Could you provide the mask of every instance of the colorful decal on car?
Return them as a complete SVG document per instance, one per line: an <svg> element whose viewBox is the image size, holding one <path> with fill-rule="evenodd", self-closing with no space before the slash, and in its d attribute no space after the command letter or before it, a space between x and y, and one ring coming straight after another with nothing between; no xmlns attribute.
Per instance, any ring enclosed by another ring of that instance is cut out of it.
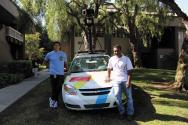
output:
<svg viewBox="0 0 188 125"><path fill-rule="evenodd" d="M78 81L80 82L76 82L74 85L75 88L78 89L82 88L85 84L87 82L83 81Z"/></svg>
<svg viewBox="0 0 188 125"><path fill-rule="evenodd" d="M91 78L91 76L83 76L85 77L81 76L83 77L73 77L68 81L71 82L84 81L86 82L90 80Z"/></svg>
<svg viewBox="0 0 188 125"><path fill-rule="evenodd" d="M76 89L80 89L80 88L84 87L84 86L87 82L91 80L91 76L73 76L75 77L71 77L69 81L70 82L71 82L75 85L73 85Z"/></svg>
<svg viewBox="0 0 188 125"><path fill-rule="evenodd" d="M101 104L106 103L107 97L109 95L105 94L107 95L102 95L98 96L97 101L96 99L96 104Z"/></svg>

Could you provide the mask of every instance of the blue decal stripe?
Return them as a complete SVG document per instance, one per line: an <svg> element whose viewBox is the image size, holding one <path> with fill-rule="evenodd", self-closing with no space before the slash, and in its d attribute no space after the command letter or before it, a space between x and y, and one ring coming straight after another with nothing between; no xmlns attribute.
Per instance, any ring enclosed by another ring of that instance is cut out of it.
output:
<svg viewBox="0 0 188 125"><path fill-rule="evenodd" d="M99 104L106 103L107 97L107 93L106 95L102 95L98 96L97 101L96 99L96 104Z"/></svg>

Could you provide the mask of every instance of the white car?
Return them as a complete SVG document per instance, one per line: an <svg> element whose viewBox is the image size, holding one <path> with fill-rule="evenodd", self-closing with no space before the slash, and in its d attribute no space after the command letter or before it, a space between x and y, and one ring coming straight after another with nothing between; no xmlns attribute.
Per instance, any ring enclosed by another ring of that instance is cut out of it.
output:
<svg viewBox="0 0 188 125"><path fill-rule="evenodd" d="M64 83L62 87L62 95L65 106L70 109L79 110L87 110L96 109L111 108L116 106L116 102L117 100L115 95L116 95L118 87L114 85L110 82L105 82L105 79L107 75L107 66L109 58L109 56L105 54L100 53L90 54L86 53L82 53L77 55L76 55L71 64L67 75Z"/></svg>

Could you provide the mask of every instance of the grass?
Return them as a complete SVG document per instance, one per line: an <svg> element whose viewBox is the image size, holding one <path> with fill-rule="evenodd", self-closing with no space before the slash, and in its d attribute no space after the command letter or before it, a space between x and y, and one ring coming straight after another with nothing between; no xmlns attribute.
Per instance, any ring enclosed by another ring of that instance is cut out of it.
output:
<svg viewBox="0 0 188 125"><path fill-rule="evenodd" d="M169 70L165 70L157 69L159 70L153 69L143 69L139 70L135 70L133 77L133 81L135 86L139 88L140 88L140 94L144 93L143 97L137 94L138 90L134 92L136 99L135 97L137 107L142 109L137 110L141 112L142 113L138 114L138 118L141 117L139 118L142 119L137 121L138 124L149 125L169 125L173 124L180 125L186 125L188 122L188 95L185 93L179 93L175 91L171 90L166 90L154 88L153 85L159 84L172 83L173 80L174 82L175 71ZM139 101L144 101L143 108L140 107L142 102ZM145 117L146 119L150 118L150 120L143 120ZM141 111L145 110L144 113Z"/></svg>
<svg viewBox="0 0 188 125"><path fill-rule="evenodd" d="M48 106L48 98L50 94L50 85L48 79L35 88L30 92L7 109L0 114L0 121L1 125L63 125L111 125L169 125L173 124L178 125L187 125L188 121L188 98L186 93L178 93L174 91L170 90L157 89L152 86L158 83L168 82L172 82L174 78L175 71L167 70L143 69L139 70L135 70L133 80L134 85L133 88L133 93L135 108L135 120L131 122L124 120L119 120L118 112L116 108L112 109L91 111L75 111L69 110L63 106L63 104L61 101L61 106L55 110L51 110Z"/></svg>

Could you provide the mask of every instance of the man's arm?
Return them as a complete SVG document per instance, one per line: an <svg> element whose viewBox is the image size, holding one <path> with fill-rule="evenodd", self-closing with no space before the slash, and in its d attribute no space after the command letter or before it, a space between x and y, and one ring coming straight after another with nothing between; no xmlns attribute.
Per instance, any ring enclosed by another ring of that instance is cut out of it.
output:
<svg viewBox="0 0 188 125"><path fill-rule="evenodd" d="M48 63L47 59L46 61L45 59L43 62L44 65L47 65Z"/></svg>
<svg viewBox="0 0 188 125"><path fill-rule="evenodd" d="M124 84L126 84L126 88L127 88L131 87L131 83L132 75L132 70L128 70L128 78L126 83Z"/></svg>
<svg viewBox="0 0 188 125"><path fill-rule="evenodd" d="M45 57L43 61L43 65L46 65L48 68L49 60L49 52Z"/></svg>
<svg viewBox="0 0 188 125"><path fill-rule="evenodd" d="M67 72L68 71L68 67L67 62L64 62L64 71Z"/></svg>
<svg viewBox="0 0 188 125"><path fill-rule="evenodd" d="M64 61L64 72L67 72L68 70L67 57L66 53L64 53L65 60Z"/></svg>
<svg viewBox="0 0 188 125"><path fill-rule="evenodd" d="M113 67L112 66L112 62L111 64L112 59L110 58L108 63L107 70L107 77L105 81L108 82L112 81L111 80L111 72Z"/></svg>
<svg viewBox="0 0 188 125"><path fill-rule="evenodd" d="M110 82L111 80L111 70L113 69L108 68L107 71L107 75L106 82Z"/></svg>

